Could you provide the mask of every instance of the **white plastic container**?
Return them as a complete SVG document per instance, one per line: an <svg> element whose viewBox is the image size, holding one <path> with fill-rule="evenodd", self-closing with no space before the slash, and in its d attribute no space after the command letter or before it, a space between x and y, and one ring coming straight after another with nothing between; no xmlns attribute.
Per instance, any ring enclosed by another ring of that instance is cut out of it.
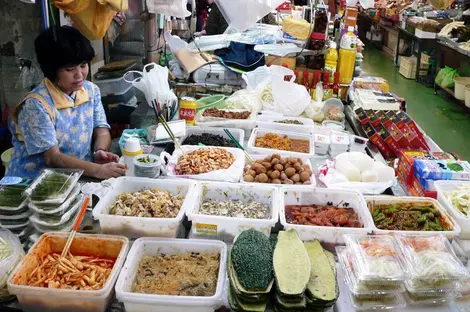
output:
<svg viewBox="0 0 470 312"><path fill-rule="evenodd" d="M314 172L310 159L306 157L304 158L300 157L303 163L303 164L307 164L310 168L312 172L311 179L310 178L311 184L307 186L316 186L316 181ZM255 184L259 185L259 184L263 185L282 186L286 184L283 184L264 183L256 182L246 182L242 176L240 182L246 184ZM273 154L260 155L262 154L250 154L251 158L256 161L256 160L263 159L267 156L271 155ZM275 152L278 154L282 157L289 157L288 155L284 155L283 151L279 151L281 152ZM245 165L249 164L246 159Z"/></svg>
<svg viewBox="0 0 470 312"><path fill-rule="evenodd" d="M113 294L113 288L126 257L129 242L127 238L120 236L96 235L88 235L77 233L72 243L70 251L75 255L90 255L116 259L113 269L102 289L98 290L79 290L57 289L19 285L25 283L26 276L30 274L40 264L38 256L42 256L46 253L54 252L60 253L65 245L69 233L56 233L44 233L30 250L26 256L9 277L7 284L10 293L16 295L23 310L27 312L62 312L105 311Z"/></svg>
<svg viewBox="0 0 470 312"><path fill-rule="evenodd" d="M463 181L442 180L434 182L434 186L437 192L437 199L447 211L455 220L461 229L460 238L463 239L470 239L470 217L467 217L458 210L451 202L447 197L446 193L454 190L458 187L462 185L470 185L470 181Z"/></svg>
<svg viewBox="0 0 470 312"><path fill-rule="evenodd" d="M281 188L281 192L280 223L284 226L284 230L295 229L302 241L308 241L317 239L325 243L344 244L343 234L368 234L373 228L373 220L367 208L366 203L362 194L356 191L348 190L339 190L310 187L286 186ZM331 203L336 207L353 209L357 213L359 220L363 225L363 228L339 227L304 225L291 224L287 222L285 213L285 205L308 205L312 204L321 205L327 205L327 203Z"/></svg>
<svg viewBox="0 0 470 312"><path fill-rule="evenodd" d="M297 117L288 117L272 115L258 115L256 119L257 119L257 124L258 128L263 129L286 131L301 133L306 134L310 134L314 132L314 124L312 120L307 118ZM283 120L295 120L303 123L303 125L289 124L280 123L275 121L281 121Z"/></svg>
<svg viewBox="0 0 470 312"><path fill-rule="evenodd" d="M303 134L292 132L273 130L261 129L257 128L252 131L251 135L247 144L247 151L251 154L265 154L281 153L286 156L290 156L302 158L308 157L309 158L314 156L314 145L313 136L309 134ZM263 136L268 133L274 133L278 135L286 135L292 139L309 140L309 153L304 153L289 151L266 148L256 147L255 144L256 138Z"/></svg>
<svg viewBox="0 0 470 312"><path fill-rule="evenodd" d="M455 83L455 98L459 100L465 100L465 86L469 84L470 82L470 77L457 77L454 79Z"/></svg>
<svg viewBox="0 0 470 312"><path fill-rule="evenodd" d="M204 133L207 133L221 136L226 139L230 140L230 139L226 133L224 132L224 128L205 127L191 126L187 126L186 129L186 134L180 141L183 145L183 143L188 136L193 135L200 135ZM239 143L243 146L244 142L245 132L243 129L233 128L227 128L232 134Z"/></svg>
<svg viewBox="0 0 470 312"><path fill-rule="evenodd" d="M158 237L177 237L178 233L185 211L195 204L194 198L198 195L199 189L195 182L187 179L156 179L129 177L121 177L115 181L106 195L98 203L93 211L93 217L99 220L102 231L106 234L119 234L131 238L136 238L145 236ZM176 218L153 218L122 216L110 215L109 210L118 195L127 192L135 192L155 188L171 192L174 195L180 194L185 197L181 208Z"/></svg>
<svg viewBox="0 0 470 312"><path fill-rule="evenodd" d="M234 238L240 233L245 230L253 228L269 236L272 228L278 222L280 196L278 188L272 185L256 183L248 184L220 182L200 182L201 191L195 201L195 205L192 205L186 212L187 217L192 223L194 236L222 240L228 243L232 243ZM230 217L199 214L199 208L204 200L215 200L226 201L239 200L246 202L253 200L259 203L267 205L270 209L270 217L266 219L235 218Z"/></svg>
<svg viewBox="0 0 470 312"><path fill-rule="evenodd" d="M429 202L433 203L434 207L439 210L442 216L452 229L453 230L447 231L410 231L388 230L383 230L376 227L374 222L372 223L373 229L374 234L414 234L431 235L429 236L442 234L450 239L460 234L461 230L460 226L457 223L441 205L437 200L431 198L421 197L409 197L405 196L401 197L395 196L365 196L366 203L384 204L405 203L409 203L416 202L418 203Z"/></svg>
<svg viewBox="0 0 470 312"><path fill-rule="evenodd" d="M223 288L226 276L226 270L227 248L226 244L220 241L210 240L161 239L153 238L140 238L134 242L127 258L126 263L122 269L115 287L117 299L123 303L127 312L205 312L212 312L221 305ZM186 252L216 252L220 253L220 262L217 286L215 295L211 297L202 297L180 296L146 294L130 292L134 282L140 260L145 256L156 256L162 253L167 254L176 254Z"/></svg>

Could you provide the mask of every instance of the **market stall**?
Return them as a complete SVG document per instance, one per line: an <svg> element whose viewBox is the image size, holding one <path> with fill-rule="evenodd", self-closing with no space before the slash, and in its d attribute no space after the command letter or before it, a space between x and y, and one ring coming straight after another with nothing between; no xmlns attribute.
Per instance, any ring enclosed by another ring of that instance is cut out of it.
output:
<svg viewBox="0 0 470 312"><path fill-rule="evenodd" d="M0 234L1 309L16 311L213 311L358 311L370 309L395 309L401 311L464 311L462 307L469 306L468 233L470 163L441 150L406 112L406 100L393 93L386 81L379 77L359 77L363 46L354 33L356 7L348 7L344 19L338 18L337 38L328 37L331 16L323 4L296 8L278 1L274 7L260 5L241 21L231 1L217 1L228 24L238 29L221 36L203 36L189 44L168 32L164 35L175 57L168 68L152 63L139 70L131 66L120 70L121 78L101 83L103 89L111 84L133 97L140 91L139 107L125 123L140 125L123 131L116 145L128 170L125 177L93 182L83 177L83 170L45 168L35 180L0 187ZM276 14L284 16L280 27L253 23L277 7Z"/></svg>

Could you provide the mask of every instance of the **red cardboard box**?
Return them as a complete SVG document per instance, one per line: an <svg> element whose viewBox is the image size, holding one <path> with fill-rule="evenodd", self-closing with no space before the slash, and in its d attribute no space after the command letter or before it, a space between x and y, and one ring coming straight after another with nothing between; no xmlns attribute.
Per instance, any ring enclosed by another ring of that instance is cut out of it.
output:
<svg viewBox="0 0 470 312"><path fill-rule="evenodd" d="M363 128L367 136L371 142L375 144L383 156L383 157L387 159L392 158L394 157L394 153L392 151L381 137L380 135L375 129L370 122L369 122L365 124L364 123Z"/></svg>
<svg viewBox="0 0 470 312"><path fill-rule="evenodd" d="M411 130L412 131L416 133L419 138L421 142L421 144L426 150L430 150L430 149L426 142L423 134L420 130L416 123L407 114L403 112L398 112L397 115Z"/></svg>
<svg viewBox="0 0 470 312"><path fill-rule="evenodd" d="M366 113L362 107L355 109L355 112L358 117L359 120L361 124L362 125L366 124L371 121L370 120Z"/></svg>
<svg viewBox="0 0 470 312"><path fill-rule="evenodd" d="M385 127L381 124L377 125L379 126L374 127L377 132L381 137L382 139L387 145L394 154L394 156L399 155L400 149L401 149L399 144Z"/></svg>
<svg viewBox="0 0 470 312"><path fill-rule="evenodd" d="M387 125L384 125L388 131L392 136L396 142L398 142L400 149L407 149L411 147L409 142L400 129L395 124L391 123L389 123L387 127Z"/></svg>
<svg viewBox="0 0 470 312"><path fill-rule="evenodd" d="M382 123L387 129L390 124L393 124L392 120L388 117L384 111L376 111L376 115L378 116Z"/></svg>
<svg viewBox="0 0 470 312"><path fill-rule="evenodd" d="M376 127L380 125L381 124L381 120L380 119L373 110L365 110L365 114L366 113L369 120L373 127Z"/></svg>

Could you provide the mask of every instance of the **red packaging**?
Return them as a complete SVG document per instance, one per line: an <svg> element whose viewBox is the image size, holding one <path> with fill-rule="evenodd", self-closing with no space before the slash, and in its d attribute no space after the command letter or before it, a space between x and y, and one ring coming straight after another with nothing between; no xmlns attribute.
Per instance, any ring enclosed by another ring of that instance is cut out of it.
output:
<svg viewBox="0 0 470 312"><path fill-rule="evenodd" d="M428 145L425 140L423 133L422 133L417 125L414 121L414 120L410 118L407 114L403 112L398 112L400 113L397 113L398 118L400 118L411 130L412 131L416 133L421 141L421 145L427 150L431 150L430 149Z"/></svg>
<svg viewBox="0 0 470 312"><path fill-rule="evenodd" d="M377 132L374 128L370 122L367 123L363 125L363 129L365 132L370 141L375 144L383 156L383 157L387 159L392 158L394 157L394 153L392 151Z"/></svg>
<svg viewBox="0 0 470 312"><path fill-rule="evenodd" d="M376 111L376 114L379 118L384 126L388 128L389 125L394 123L392 121L389 117L388 118L384 111Z"/></svg>
<svg viewBox="0 0 470 312"><path fill-rule="evenodd" d="M375 113L373 110L365 110L365 112L367 115L373 127L376 127L380 125L381 124L381 120L380 119Z"/></svg>
<svg viewBox="0 0 470 312"><path fill-rule="evenodd" d="M379 124L379 125L375 127L375 129L382 139L388 146L392 152L396 155L399 155L400 149L401 149L399 144L386 128L381 124Z"/></svg>
<svg viewBox="0 0 470 312"><path fill-rule="evenodd" d="M387 125L384 125L385 127L392 136L396 142L397 142L400 147L400 149L407 149L411 147L409 143L409 142L400 129L396 125L391 122Z"/></svg>
<svg viewBox="0 0 470 312"><path fill-rule="evenodd" d="M360 107L355 110L356 115L357 115L359 120L361 124L362 125L367 124L370 120L363 108Z"/></svg>

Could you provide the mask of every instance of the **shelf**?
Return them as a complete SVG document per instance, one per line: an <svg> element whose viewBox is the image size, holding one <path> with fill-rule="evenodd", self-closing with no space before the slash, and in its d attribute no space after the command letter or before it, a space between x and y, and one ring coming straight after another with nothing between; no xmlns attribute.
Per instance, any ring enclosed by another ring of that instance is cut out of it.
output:
<svg viewBox="0 0 470 312"><path fill-rule="evenodd" d="M447 38L443 37L437 37L437 42L442 45L457 52L462 55L467 56L467 57L470 56L470 51L466 50L463 49L459 47L458 43L455 42Z"/></svg>
<svg viewBox="0 0 470 312"><path fill-rule="evenodd" d="M449 95L457 102L465 107L466 107L465 102L464 100L460 100L456 98L455 97L455 93L452 89L440 87L441 86L436 85L438 91L439 89L444 91Z"/></svg>

